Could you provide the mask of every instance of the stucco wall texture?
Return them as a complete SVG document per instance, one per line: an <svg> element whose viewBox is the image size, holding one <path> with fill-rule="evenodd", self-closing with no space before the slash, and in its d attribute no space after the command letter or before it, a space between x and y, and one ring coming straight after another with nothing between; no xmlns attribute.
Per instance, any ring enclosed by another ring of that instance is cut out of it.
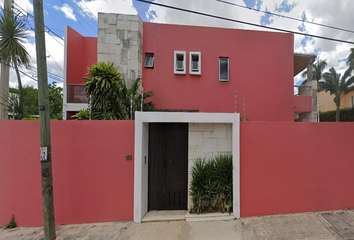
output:
<svg viewBox="0 0 354 240"><path fill-rule="evenodd" d="M240 131L240 149L241 216L252 216L317 211L322 211L354 208L354 186L352 182L354 174L354 164L352 152L353 146L351 139L354 132L354 123L314 123L266 122L241 122Z"/></svg>
<svg viewBox="0 0 354 240"><path fill-rule="evenodd" d="M69 28L68 46L67 83L83 84L82 76L86 75L86 67L96 61L111 61L117 66L128 82L139 76L143 78L143 85L145 93L150 90L154 92L153 100L159 109L173 109L196 110L203 112L234 112L235 106L235 91L237 91L237 112L243 114L243 102L245 98L246 114L254 121L294 121L294 115L293 78L293 34L258 31L179 25L159 24L146 22L142 23L131 15L99 14L99 39L83 37ZM191 51L201 52L201 75L189 75L189 55ZM186 51L186 74L174 74L174 51ZM219 57L229 57L229 82L219 82ZM154 53L154 68L144 68L145 53ZM144 32L143 40L141 45L142 32ZM88 56L82 54L83 49Z"/></svg>
<svg viewBox="0 0 354 240"><path fill-rule="evenodd" d="M321 211L354 208L354 186L351 181L354 174L354 165L351 152L352 144L350 132L354 132L354 125L350 123L306 123L284 122L254 122L241 122L240 131L240 175L241 217L314 211ZM63 224L133 220L134 160L126 161L125 156L134 154L134 121L52 121L52 140L55 213L57 225ZM19 226L39 226L43 225L39 147L39 125L36 121L0 122L0 190L0 225L7 225L13 213Z"/></svg>
<svg viewBox="0 0 354 240"><path fill-rule="evenodd" d="M87 67L97 62L97 37L85 37L80 34L73 29L67 26L67 59L66 76L67 84L83 84L85 80L82 78L88 76Z"/></svg>
<svg viewBox="0 0 354 240"><path fill-rule="evenodd" d="M56 225L65 224L118 221L133 220L133 175L134 160L126 160L125 156L134 154L134 121L51 121L54 195ZM0 225L8 224L13 213L18 226L43 226L41 179L39 128L39 121L16 121L14 122L0 122Z"/></svg>
<svg viewBox="0 0 354 240"><path fill-rule="evenodd" d="M198 110L202 112L235 112L235 91L237 91L237 112L243 114L243 98L246 103L246 114L251 117L251 121L294 121L294 102L293 85L294 59L293 46L294 36L290 34L258 31L180 25L160 24L144 22L143 55L145 60L145 53L154 53L154 68L143 68L143 81L144 91L152 90L155 94L152 99L156 102L157 108L166 109L181 109ZM189 55L191 51L201 52L201 75L189 75ZM174 74L174 51L186 51L186 74ZM229 83L219 82L219 57L229 57Z"/></svg>
<svg viewBox="0 0 354 240"><path fill-rule="evenodd" d="M328 92L319 92L318 95L319 108L321 112L336 110L336 106L333 100L334 99L334 95L330 95L330 93ZM351 99L354 95L354 91L351 91L342 97L341 102L341 104L340 109L352 107L351 104Z"/></svg>

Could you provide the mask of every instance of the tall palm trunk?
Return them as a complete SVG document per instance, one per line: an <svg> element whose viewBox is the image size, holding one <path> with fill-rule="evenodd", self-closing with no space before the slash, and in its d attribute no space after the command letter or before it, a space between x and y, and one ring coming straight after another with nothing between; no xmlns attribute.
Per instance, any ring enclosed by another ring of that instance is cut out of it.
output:
<svg viewBox="0 0 354 240"><path fill-rule="evenodd" d="M19 95L19 101L21 109L19 116L18 117L20 121L24 116L25 118L25 103L23 97L22 85L21 78L17 63L16 57L13 54L13 60L14 66L16 73L18 81Z"/></svg>
<svg viewBox="0 0 354 240"><path fill-rule="evenodd" d="M340 120L340 106L337 105L336 112L336 122L339 122Z"/></svg>

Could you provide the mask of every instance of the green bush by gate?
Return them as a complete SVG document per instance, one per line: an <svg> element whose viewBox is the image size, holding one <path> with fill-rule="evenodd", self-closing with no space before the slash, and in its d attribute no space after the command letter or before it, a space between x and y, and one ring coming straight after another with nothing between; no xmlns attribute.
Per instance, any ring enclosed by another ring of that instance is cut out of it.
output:
<svg viewBox="0 0 354 240"><path fill-rule="evenodd" d="M209 160L201 159L197 160L191 170L192 178L190 189L190 195L192 196L193 206L190 210L193 213L218 212L232 212L233 194L233 172L232 155L220 155Z"/></svg>

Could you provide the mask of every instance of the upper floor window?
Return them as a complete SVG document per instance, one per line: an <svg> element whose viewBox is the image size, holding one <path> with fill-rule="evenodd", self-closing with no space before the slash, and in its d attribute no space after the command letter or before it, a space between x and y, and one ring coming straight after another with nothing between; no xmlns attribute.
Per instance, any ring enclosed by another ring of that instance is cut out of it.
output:
<svg viewBox="0 0 354 240"><path fill-rule="evenodd" d="M145 53L145 65L144 63L145 68L153 68L154 66L154 53Z"/></svg>
<svg viewBox="0 0 354 240"><path fill-rule="evenodd" d="M229 58L227 57L220 57L219 60L219 81L222 82L229 82Z"/></svg>
<svg viewBox="0 0 354 240"><path fill-rule="evenodd" d="M184 51L174 51L174 73L177 74L185 74L186 72L186 52Z"/></svg>
<svg viewBox="0 0 354 240"><path fill-rule="evenodd" d="M199 52L190 52L190 64L189 73L192 75L200 75L201 73L201 53Z"/></svg>

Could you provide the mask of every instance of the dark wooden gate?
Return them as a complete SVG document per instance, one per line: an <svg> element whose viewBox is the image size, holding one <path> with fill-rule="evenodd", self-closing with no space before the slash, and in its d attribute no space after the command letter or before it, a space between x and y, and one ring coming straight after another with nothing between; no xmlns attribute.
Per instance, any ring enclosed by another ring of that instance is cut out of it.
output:
<svg viewBox="0 0 354 240"><path fill-rule="evenodd" d="M148 177L149 181L148 200L148 210L187 210L187 191L188 169L188 124L182 123L149 123L149 170Z"/></svg>

